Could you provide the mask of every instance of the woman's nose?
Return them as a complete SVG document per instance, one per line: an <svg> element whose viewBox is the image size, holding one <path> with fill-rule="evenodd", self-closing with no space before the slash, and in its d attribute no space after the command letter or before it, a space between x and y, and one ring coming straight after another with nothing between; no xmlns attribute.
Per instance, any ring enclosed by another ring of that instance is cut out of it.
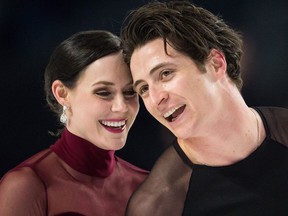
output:
<svg viewBox="0 0 288 216"><path fill-rule="evenodd" d="M114 112L127 112L128 110L127 102L126 101L124 97L122 96L117 96L119 97L115 97L112 104L111 111Z"/></svg>

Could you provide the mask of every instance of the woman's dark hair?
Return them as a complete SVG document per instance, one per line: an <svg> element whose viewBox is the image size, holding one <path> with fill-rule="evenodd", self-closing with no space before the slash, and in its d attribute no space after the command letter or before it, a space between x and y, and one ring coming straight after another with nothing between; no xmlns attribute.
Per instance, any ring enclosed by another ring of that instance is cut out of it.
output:
<svg viewBox="0 0 288 216"><path fill-rule="evenodd" d="M240 73L240 61L242 54L242 40L240 34L235 31L225 24L223 20L203 8L198 7L187 1L177 1L165 2L153 1L133 11L129 14L124 22L121 32L125 62L129 65L132 53L136 48L144 45L151 40L163 37L165 50L167 54L166 48L167 44L171 45L174 49L190 57L198 66L201 70L209 55L212 48L222 51L224 53L227 63L227 74L240 90L242 87L242 81Z"/></svg>
<svg viewBox="0 0 288 216"><path fill-rule="evenodd" d="M107 31L99 30L92 30L88 31L83 31L75 34L68 38L58 45L51 55L50 60L45 70L44 78L45 80L45 86L46 100L51 110L55 112L59 116L62 111L62 106L58 103L53 94L51 89L52 83L56 80L60 80L66 87L71 89L74 88L78 79L80 74L85 70L85 68L96 60L113 53L119 52L121 49L120 45L121 43L119 38L113 34Z"/></svg>

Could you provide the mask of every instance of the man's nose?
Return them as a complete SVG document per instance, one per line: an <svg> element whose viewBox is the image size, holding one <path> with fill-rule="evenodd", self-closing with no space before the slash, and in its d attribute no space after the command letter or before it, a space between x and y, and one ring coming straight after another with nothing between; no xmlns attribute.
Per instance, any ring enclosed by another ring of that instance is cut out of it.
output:
<svg viewBox="0 0 288 216"><path fill-rule="evenodd" d="M168 98L168 94L167 93L164 89L159 87L160 86L153 86L151 87L150 85L149 89L149 93L151 100L154 105L158 106L162 103Z"/></svg>

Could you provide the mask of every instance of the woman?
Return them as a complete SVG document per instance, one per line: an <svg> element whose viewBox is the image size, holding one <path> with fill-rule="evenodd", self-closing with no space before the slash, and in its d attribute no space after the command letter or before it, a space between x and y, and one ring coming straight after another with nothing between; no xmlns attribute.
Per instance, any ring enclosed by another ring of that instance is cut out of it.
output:
<svg viewBox="0 0 288 216"><path fill-rule="evenodd" d="M60 116L60 121L64 124L64 128L59 139L49 148L33 156L6 174L2 179L0 186L0 215L10 216L25 215L112 215L123 215L128 200L131 194L146 177L147 172L128 163L114 155L115 151L121 149L125 144L128 132L135 119L139 109L138 98L132 87L132 79L128 68L123 61L119 38L109 32L96 30L77 33L60 44L53 53L45 72L45 88L47 101L51 109Z"/></svg>

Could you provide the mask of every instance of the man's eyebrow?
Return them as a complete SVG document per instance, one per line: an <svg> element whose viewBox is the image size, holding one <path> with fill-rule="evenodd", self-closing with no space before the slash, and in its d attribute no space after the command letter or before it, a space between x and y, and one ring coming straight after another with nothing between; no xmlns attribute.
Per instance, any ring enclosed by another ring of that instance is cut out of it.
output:
<svg viewBox="0 0 288 216"><path fill-rule="evenodd" d="M153 73L155 73L158 69L168 65L172 65L171 63L163 62L161 63L160 63L152 68L149 72L149 76L153 75ZM135 90L137 86L142 82L144 82L144 80L140 79L141 80L136 80L133 85L133 87Z"/></svg>
<svg viewBox="0 0 288 216"><path fill-rule="evenodd" d="M144 82L144 80L140 80L142 79L135 81L133 85L133 89L136 90L136 87L142 82Z"/></svg>

